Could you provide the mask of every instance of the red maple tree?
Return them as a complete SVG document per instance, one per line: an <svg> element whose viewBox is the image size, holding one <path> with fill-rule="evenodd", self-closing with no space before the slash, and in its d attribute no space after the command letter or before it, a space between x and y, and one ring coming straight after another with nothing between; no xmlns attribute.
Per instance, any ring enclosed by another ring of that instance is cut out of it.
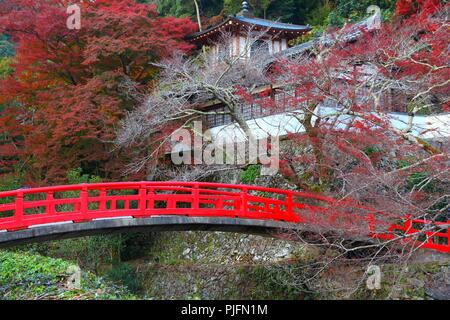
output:
<svg viewBox="0 0 450 320"><path fill-rule="evenodd" d="M68 1L49 1L14 0L0 3L0 33L10 34L18 52L13 62L14 75L0 82L0 102L4 107L0 114L0 134L8 136L11 143L2 147L20 159L20 163L28 168L27 179L31 181L50 181L63 178L68 169L80 166L89 171L111 179L120 174L125 156L112 152L110 141L114 138L116 126L125 113L134 107L136 96L135 91L151 87L158 70L150 64L175 51L187 52L193 47L184 41L184 37L195 30L196 25L186 18L158 17L155 5L139 4L131 0L98 0L93 3L81 3L82 22L80 30L69 30L66 26Z"/></svg>
<svg viewBox="0 0 450 320"><path fill-rule="evenodd" d="M332 32L316 44L313 49L300 58L280 61L273 69L273 82L287 90L285 99L274 100L270 97L256 97L253 102L265 108L290 109L305 130L301 132L288 134L289 146L281 154L281 174L304 191L328 194L340 200L351 200L385 213L388 220L393 221L408 214L414 217L446 221L446 213L449 207L448 188L450 179L448 139L435 129L428 133L415 126L416 115L448 111L450 78L448 48L450 36L448 26L445 22L448 6L433 0L417 2L420 6L405 8L400 0L398 10L402 17L396 17L392 23L384 23L380 29L372 32L350 26L337 32ZM397 121L397 126L393 125L392 110L406 112L406 120ZM431 143L421 137L432 132L440 143ZM344 201L343 205L346 211L349 205ZM333 214L334 209L330 208L329 214ZM290 92L295 87L295 95ZM340 230L346 229L336 224ZM356 219L353 212L351 218Z"/></svg>
<svg viewBox="0 0 450 320"><path fill-rule="evenodd" d="M373 24L347 25L343 30L329 30L325 36L286 54L268 58L264 55L252 55L240 58L224 54L220 63L212 52L201 54L198 61L177 56L161 63L163 71L157 89L124 121L122 130L118 137L118 147L147 150L145 157L136 157L136 170L140 170L156 158L147 141L152 141L179 119L188 128L195 119L212 116L211 126L229 125L222 115L230 116L233 134L238 128L251 139L250 117L258 118L275 113L290 116L287 128L298 127L288 134L282 145L280 157L280 174L299 190L336 198L329 206L319 213L305 210L322 230L367 235L367 216L382 221L376 224L387 228L400 221L407 221L406 215L429 221L447 221L447 211L450 207L448 189L450 179L448 138L437 128L420 129L415 120L421 114L430 114L447 110L449 99L448 43L449 33L445 18L449 5L440 5L433 11L425 14L420 7L416 13L396 17L391 21L381 24L381 28L372 28ZM193 168L187 166L174 174L172 179L199 179L212 174L214 168L198 166ZM284 127L284 123L274 123L267 118L255 124L262 130L268 127ZM216 108L197 108L208 104L217 98ZM431 133L435 141L426 141ZM256 36L250 33L249 40ZM401 115L392 113L402 111Z"/></svg>

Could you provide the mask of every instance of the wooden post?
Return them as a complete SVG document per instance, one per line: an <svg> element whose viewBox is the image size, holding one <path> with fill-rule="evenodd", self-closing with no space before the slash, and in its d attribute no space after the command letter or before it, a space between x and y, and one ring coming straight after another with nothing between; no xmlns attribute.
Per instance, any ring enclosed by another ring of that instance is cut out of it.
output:
<svg viewBox="0 0 450 320"><path fill-rule="evenodd" d="M147 190L144 184L141 184L139 190L139 212L141 215L145 215L146 210L147 206Z"/></svg>
<svg viewBox="0 0 450 320"><path fill-rule="evenodd" d="M89 221L88 216L87 218L88 212L88 194L87 185L83 184L80 186L82 187L80 193L80 212L81 218L73 222L82 222Z"/></svg>
<svg viewBox="0 0 450 320"><path fill-rule="evenodd" d="M247 203L248 189L246 188L242 188L240 197L241 199L241 206L240 211L242 215L242 217L245 217L248 211L248 201Z"/></svg>
<svg viewBox="0 0 450 320"><path fill-rule="evenodd" d="M287 193L285 203L286 203L285 214L286 218L287 216L287 221L297 222L299 219L295 214L293 208L293 197L291 193Z"/></svg>
<svg viewBox="0 0 450 320"><path fill-rule="evenodd" d="M51 215L55 213L55 207L53 202L54 198L53 196L53 192L48 192L46 196L47 204L46 209L46 213L50 215Z"/></svg>
<svg viewBox="0 0 450 320"><path fill-rule="evenodd" d="M192 209L198 209L200 208L199 201L200 192L199 190L200 188L199 183L195 183L192 190L193 201L192 202Z"/></svg>
<svg viewBox="0 0 450 320"><path fill-rule="evenodd" d="M106 211L106 190L105 188L101 188L100 191L99 198L100 196L99 210L102 211Z"/></svg>
<svg viewBox="0 0 450 320"><path fill-rule="evenodd" d="M14 218L15 220L16 226L15 228L19 229L23 227L24 207L24 196L23 191L18 191L17 196L16 194L15 206Z"/></svg>

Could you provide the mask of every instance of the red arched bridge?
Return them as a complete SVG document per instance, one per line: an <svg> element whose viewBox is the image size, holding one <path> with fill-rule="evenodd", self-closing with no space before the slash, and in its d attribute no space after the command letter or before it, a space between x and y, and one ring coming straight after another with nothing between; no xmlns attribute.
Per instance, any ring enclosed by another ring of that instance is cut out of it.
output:
<svg viewBox="0 0 450 320"><path fill-rule="evenodd" d="M309 230L315 232L331 230L341 233L343 238L362 238L386 241L394 240L399 242L450 253L450 240L449 222L436 222L405 217L401 218L378 212L348 201L338 201L334 199L306 193L252 186L211 183L183 182L130 182L128 183L106 183L60 186L17 190L0 193L0 246L8 246L23 243L83 235L128 230L152 229L157 230L213 230L255 233L271 233L280 229Z"/></svg>

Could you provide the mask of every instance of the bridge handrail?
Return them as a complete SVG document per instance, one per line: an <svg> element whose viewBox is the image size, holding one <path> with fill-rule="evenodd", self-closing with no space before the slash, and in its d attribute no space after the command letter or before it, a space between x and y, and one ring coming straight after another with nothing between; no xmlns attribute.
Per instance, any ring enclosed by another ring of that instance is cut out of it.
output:
<svg viewBox="0 0 450 320"><path fill-rule="evenodd" d="M237 184L229 184L205 182L198 183L192 182L165 181L161 182L154 182L143 181L139 182L122 182L100 183L91 183L71 185L65 185L29 188L25 188L9 191L0 192L0 198L16 195L19 192L23 192L24 194L28 194L64 191L76 191L85 186L89 189L96 189L104 187L122 189L129 187L138 187L143 186L147 187L168 186L194 186L197 184L204 187L236 189L245 189L264 192L268 192L282 194L290 194L298 196L313 198L319 200L334 202L336 200L332 198L303 192L278 189L274 188Z"/></svg>
<svg viewBox="0 0 450 320"><path fill-rule="evenodd" d="M121 182L68 185L20 189L11 191L0 192L0 230L15 231L37 225L66 221L83 222L101 218L112 218L122 216L132 216L136 218L148 217L155 215L222 216L233 218L262 219L315 225L321 227L333 227L352 230L357 227L362 229L358 231L375 238L390 239L396 229L406 233L420 232L420 228L412 229L413 223L425 227L431 225L443 229L449 222L437 222L421 219L414 219L405 215L402 225L388 221L396 216L381 212L359 204L350 199L338 200L324 196L303 192L256 186L217 183L211 182L187 182L171 181L157 182L141 181L139 182ZM428 231L423 232L428 239L421 246L445 252L450 252L450 229L447 233L439 232L432 234ZM108 195L107 191L121 191L134 190L137 194ZM56 194L66 192L80 192L72 197L54 198ZM45 199L25 199L30 195L45 194ZM57 206L73 206L72 211L58 211ZM159 201L165 202L165 207L159 208L154 205ZM180 203L189 203L190 207L176 207ZM172 193L155 193L155 191L171 191ZM119 202L123 202L123 208L116 207ZM136 208L132 208L131 202L136 202ZM94 190L99 195L91 195ZM43 212L28 212L43 210ZM435 242L434 237L440 239Z"/></svg>

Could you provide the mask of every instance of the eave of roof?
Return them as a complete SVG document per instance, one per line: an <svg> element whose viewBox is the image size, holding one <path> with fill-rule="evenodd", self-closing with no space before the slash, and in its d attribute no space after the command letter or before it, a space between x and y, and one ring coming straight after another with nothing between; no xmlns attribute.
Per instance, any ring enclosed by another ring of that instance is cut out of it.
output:
<svg viewBox="0 0 450 320"><path fill-rule="evenodd" d="M259 26L268 28L273 29L289 31L308 31L312 28L308 25L298 25L278 22L264 19L250 17L238 16L234 16L233 19L246 23Z"/></svg>
<svg viewBox="0 0 450 320"><path fill-rule="evenodd" d="M347 43L348 42L356 41L359 36L361 36L363 30L370 32L376 31L379 27L378 23L382 22L378 12L373 15L351 26L342 36L340 40ZM320 43L323 45L330 45L337 41L326 36L321 36L320 38L316 38L307 42L294 46L283 51L281 53L282 56L289 57L302 54L313 48L316 43Z"/></svg>
<svg viewBox="0 0 450 320"><path fill-rule="evenodd" d="M311 30L311 27L308 25L297 25L284 23L268 20L258 18L238 16L230 16L220 24L211 27L203 31L192 34L188 36L188 40L195 41L207 37L229 25L237 25L242 24L247 25L254 26L266 29L269 31L276 31L291 34L296 36L301 33Z"/></svg>

